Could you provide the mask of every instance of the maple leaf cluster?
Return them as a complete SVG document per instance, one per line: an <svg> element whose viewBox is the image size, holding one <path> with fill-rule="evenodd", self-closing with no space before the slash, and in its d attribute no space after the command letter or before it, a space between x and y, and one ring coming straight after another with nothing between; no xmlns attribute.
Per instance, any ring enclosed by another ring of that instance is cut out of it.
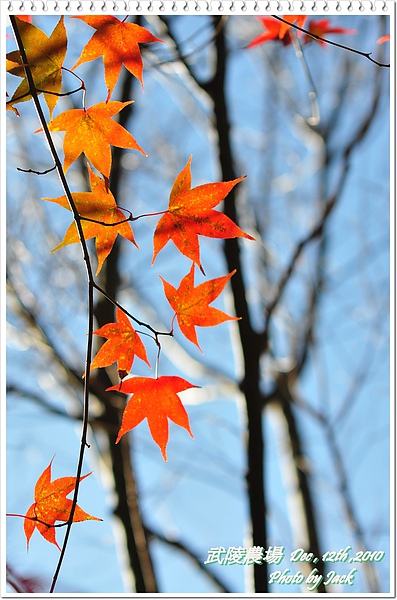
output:
<svg viewBox="0 0 397 600"><path fill-rule="evenodd" d="M66 172L71 165L83 153L105 178L109 178L111 163L111 145L123 148L132 149L145 153L129 132L110 119L132 102L108 102L115 87L123 64L143 84L142 76L143 66L139 43L162 42L143 27L122 21L112 16L79 16L71 18L78 18L95 28L96 32L83 50L79 59L73 67L72 71L85 62L103 57L105 72L105 79L108 90L106 101L87 108L66 110L49 123L49 131L66 131L64 141L64 168ZM37 95L43 93L49 110L51 120L62 86L62 71L67 49L67 39L63 15L49 38L41 29L29 22L18 18L18 28L26 53ZM17 111L14 105L32 98L23 62L19 50L7 54L7 71L24 79L7 103L7 109Z"/></svg>
<svg viewBox="0 0 397 600"><path fill-rule="evenodd" d="M152 263L170 239L179 251L193 262L189 272L176 288L161 276L165 294L183 335L200 349L195 328L215 326L229 320L237 319L210 305L220 294L235 271L225 276L213 279L196 286L194 284L195 264L204 272L200 256L199 235L223 239L227 238L242 237L253 240L252 236L244 232L224 214L213 210L244 177L232 181L206 184L192 188L191 183L191 156L186 165L176 178L170 193L168 209L158 222L153 237L154 250ZM155 378L133 377L107 389L133 395L125 407L120 430L116 441L146 418L154 441L158 444L165 461L168 439L168 419L187 430L193 438L186 412L177 394L185 390L197 387L182 378L170 376ZM116 361L120 379L124 378L129 372L135 355L148 363L139 335L121 310L117 310L117 323L106 325L94 333L108 338L90 367L106 366Z"/></svg>
<svg viewBox="0 0 397 600"><path fill-rule="evenodd" d="M314 19L309 20L307 26L305 24L308 18L306 15L283 15L281 20L271 17L265 17L259 16L257 17L265 29L264 33L260 34L249 43L247 48L251 48L270 41L278 41L287 46L292 43L291 30L293 30L293 25L297 25L297 37L301 38L303 33L303 43L306 44L314 41L318 42L321 46L325 46L326 42L322 37L331 34L341 34L346 35L355 34L356 30L330 26L329 19L318 20ZM301 30L305 27L304 31Z"/></svg>
<svg viewBox="0 0 397 600"><path fill-rule="evenodd" d="M108 186L112 163L111 146L137 151L148 156L129 131L112 119L134 101L121 102L111 100L123 66L137 79L143 89L143 65L140 44L163 42L143 27L110 15L98 16L74 16L95 30L72 69L72 73L84 63L102 58L107 95L105 100L91 106L67 110L52 118L62 89L62 77L68 44L63 15L50 36L34 25L30 17L17 17L19 35L27 57L27 65L18 50L8 53L6 59L7 72L23 79L6 105L19 116L16 105L32 99L32 93L43 96L49 111L48 130L54 133L63 132L64 172L84 153L91 191L71 193L85 240L95 238L98 276L119 235L138 247L131 224L119 207ZM240 319L209 305L217 299L235 272L195 285L195 267L205 276L200 254L199 236L221 239L239 238L254 239L223 213L215 209L245 177L223 182L207 183L192 188L191 155L185 166L176 177L170 192L168 205L154 229L152 265L163 248L172 241L179 253L191 261L190 271L182 278L177 288L160 276L167 300L173 312L170 335L175 318L183 336L200 350L196 328L217 326L222 323ZM128 377L136 357L150 366L144 344L124 310L118 306L116 310L116 322L106 324L92 333L107 339L90 364L90 369L103 368L116 363L120 382L107 389L130 395L124 411L116 443L127 433L146 419L152 437L165 461L169 434L169 419L192 435L188 415L178 395L197 386L180 377L163 375L154 377ZM27 546L35 529L49 542L60 548L55 537L56 521L66 525L69 521L102 520L89 514L67 497L88 474L80 477L64 477L51 481L52 460L37 481L34 492L34 501L25 515L24 526ZM248 49L270 41L278 41L286 45L292 43L291 29L296 25L304 44L314 41L325 46L324 34L354 34L354 30L331 26L329 19L307 21L306 15L284 15L281 19L270 17L258 17L265 31L249 43ZM77 226L74 220L67 230L62 241L53 251L80 242ZM69 199L63 195L56 198L42 198L71 211ZM29 68L34 87L33 93L25 70ZM382 43L390 37L385 36L377 41ZM81 89L86 89L80 77Z"/></svg>
<svg viewBox="0 0 397 600"><path fill-rule="evenodd" d="M19 50L7 54L7 71L23 80L7 103L7 108L19 115L16 105L32 99L32 94L43 95L49 111L48 131L55 133L63 132L63 170L65 174L83 153L86 157L90 191L71 193L84 240L95 239L98 276L119 235L138 247L131 224L134 217L126 218L109 188L109 181L112 165L112 146L138 151L146 157L145 152L128 130L112 119L133 101L120 102L111 100L123 65L143 85L143 64L139 44L162 42L143 27L107 15L71 17L80 19L95 30L71 71L85 63L102 57L107 95L105 100L89 107L84 106L67 110L53 117L62 88L62 76L68 43L63 15L59 20L51 35L47 35L28 19L17 18L18 31L26 54L27 63L23 61ZM210 305L221 293L235 272L195 285L195 266L205 275L200 255L199 236L222 239L239 237L254 240L222 212L215 209L244 177L230 181L210 183L192 187L191 155L184 168L176 177L171 189L168 205L154 229L152 266L162 248L171 240L179 253L191 261L190 269L177 288L160 276L168 302L173 312L170 336L176 319L183 335L200 350L196 328L213 326L238 319ZM193 438L188 415L178 394L197 386L180 377L163 375L153 377L127 377L130 373L136 356L151 368L140 334L134 329L126 311L117 305L116 322L103 325L92 333L107 339L91 362L90 370L107 367L116 362L120 383L107 389L131 395L124 411L116 442L147 418L149 430L166 462L170 420L187 431ZM84 520L101 520L88 514L66 496L76 488L77 477L64 477L51 481L51 462L36 482L34 500L24 517L24 529L28 547L35 528L49 542L60 548L55 537L55 527ZM81 242L75 219L53 252L72 244ZM42 198L70 211L72 207L67 194L54 198ZM80 78L81 90L86 88ZM28 82L33 80L34 92ZM31 78L25 72L29 66ZM80 483L88 474L78 478Z"/></svg>
<svg viewBox="0 0 397 600"><path fill-rule="evenodd" d="M97 276L111 251L118 234L138 247L130 222L119 208L108 186L112 162L111 145L146 153L128 131L111 119L133 101L119 102L110 100L123 65L137 78L143 88L143 66L139 44L162 42L143 27L109 16L81 16L77 18L96 30L84 48L72 71L84 63L102 57L108 94L105 101L89 107L70 109L52 118L62 84L62 70L67 48L66 32L62 16L50 37L31 23L18 19L18 25L37 93L43 93L50 112L49 132L65 132L63 142L64 158L63 167L65 174L82 153L88 158L87 169L91 191L71 193L79 217L85 241L94 238L97 257ZM176 288L162 278L165 294L183 335L200 349L195 328L213 326L236 318L208 305L220 295L233 273L194 287L194 264L205 274L200 257L199 236L224 239L238 237L253 239L224 214L214 209L244 177L226 182L209 183L192 188L191 155L186 165L177 176L171 189L168 206L154 230L152 265L158 254L171 239L179 252L192 261L192 268ZM122 382L117 391L134 394L127 405L118 439L141 421L135 418L137 403L140 407L138 413L147 417L150 430L165 459L168 436L164 429L164 419L169 418L191 432L177 394L194 386L188 382L182 384L180 378L162 377L158 378L139 378L139 385L135 393L134 379ZM91 369L108 366L116 362L120 381L130 374L135 355L150 366L142 340L125 313L119 307L116 312L116 322L105 325L93 333L107 339L91 364ZM31 93L20 54L16 51L7 55L7 67L10 73L24 78L22 82L8 103L8 107L15 109L15 104L31 99ZM81 241L74 220L67 230L62 241L53 251ZM44 199L71 211L67 195ZM154 403L149 400L154 393L163 401ZM96 175L90 164L103 176Z"/></svg>

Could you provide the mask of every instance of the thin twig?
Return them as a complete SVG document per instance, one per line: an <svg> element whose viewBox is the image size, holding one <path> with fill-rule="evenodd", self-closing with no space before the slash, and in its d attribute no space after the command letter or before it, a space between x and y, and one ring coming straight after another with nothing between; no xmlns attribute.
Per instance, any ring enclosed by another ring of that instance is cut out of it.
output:
<svg viewBox="0 0 397 600"><path fill-rule="evenodd" d="M57 169L56 165L52 166L54 167L48 169L44 171L39 171L31 169L25 169L18 167L15 169L18 171L26 173L32 173L38 175L45 175Z"/></svg>
<svg viewBox="0 0 397 600"><path fill-rule="evenodd" d="M340 48L345 50L362 56L366 58L373 63L380 67L390 68L390 64L381 63L377 61L371 57L372 52L366 53L352 48L326 39L319 36L295 24L289 22L280 17L275 15L270 15L274 18L296 29L317 40Z"/></svg>
<svg viewBox="0 0 397 600"><path fill-rule="evenodd" d="M265 308L265 326L263 334L263 339L267 344L270 322L270 320L290 279L294 273L295 267L301 255L307 246L313 241L319 238L323 233L328 220L336 205L340 197L350 169L350 155L365 136L373 120L380 103L380 71L377 71L376 76L378 83L375 88L374 95L366 116L363 120L359 129L352 137L350 141L346 146L343 153L343 170L337 183L335 192L330 197L325 204L321 215L318 221L302 240L298 243L292 256L284 271L279 279L274 297Z"/></svg>
<svg viewBox="0 0 397 600"><path fill-rule="evenodd" d="M306 76L309 82L311 89L308 94L311 103L312 111L312 116L306 120L307 124L311 126L318 126L320 122L320 113L319 106L317 98L317 93L315 84L304 54L302 46L297 36L294 31L294 35L291 35L292 41L296 56L301 63Z"/></svg>
<svg viewBox="0 0 397 600"><path fill-rule="evenodd" d="M49 528L57 528L66 526L68 523L68 521L57 524L48 524L47 522L43 521L37 517L31 517L27 515L25 515L14 513L6 513L6 516L13 517L18 517L26 519L37 522L44 525Z"/></svg>
<svg viewBox="0 0 397 600"><path fill-rule="evenodd" d="M40 93L52 95L59 97L69 96L81 90L85 91L84 85L82 85L74 90L66 92L56 92L42 89L34 87L36 93ZM29 89L29 91L6 102L7 105L12 105L25 98L32 95L32 93Z"/></svg>
<svg viewBox="0 0 397 600"><path fill-rule="evenodd" d="M161 332L157 331L151 326L149 324L139 320L130 313L117 301L109 296L104 289L94 282L93 287L98 291L108 300L115 306L119 308L130 318L136 323L140 326L144 327L150 330L153 334L157 345L157 341L158 336L173 336L173 331L167 332Z"/></svg>
<svg viewBox="0 0 397 600"><path fill-rule="evenodd" d="M171 63L180 61L185 65L195 80L189 64L189 59L209 46L216 38L220 30L224 28L228 16L222 16L209 39L202 43L189 52L183 53L180 48L182 44L186 44L197 33L201 32L200 29L179 44L177 42L175 38L171 33L169 27L169 22L160 16L159 17L160 19L167 28L167 33L168 35L175 45L175 49L178 55L174 58L166 59L151 63L151 68L157 68Z"/></svg>
<svg viewBox="0 0 397 600"><path fill-rule="evenodd" d="M348 522L353 533L360 551L364 553L367 549L364 533L360 523L358 513L355 509L351 491L350 481L351 479L347 474L344 459L344 453L337 442L335 431L329 420L323 422L326 438L329 444L330 452L339 481L339 488ZM375 592L379 590L379 581L374 567L374 563L368 562L363 562L363 570L371 593Z"/></svg>
<svg viewBox="0 0 397 600"><path fill-rule="evenodd" d="M148 535L178 550L188 556L199 569L219 588L222 593L231 593L232 591L228 587L215 573L211 571L200 557L185 543L177 539L173 538L172 539L161 533L145 525L145 529Z"/></svg>
<svg viewBox="0 0 397 600"><path fill-rule="evenodd" d="M133 222L139 219L146 217L156 216L164 214L169 211L161 211L153 213L149 213L140 215L134 217L132 213L129 209L124 208L120 206L116 207L121 210L129 213L129 217L128 217L123 220L117 222L111 223L107 223L88 217L80 215L80 219L86 221L92 222L106 227L111 227L126 223L130 221Z"/></svg>
<svg viewBox="0 0 397 600"><path fill-rule="evenodd" d="M130 213L130 216L120 221L109 223L108 223L95 219L81 215L80 214L80 219L83 221L91 222L104 227L114 227L134 220L133 216L132 218L132 213ZM121 207L116 207L119 208Z"/></svg>

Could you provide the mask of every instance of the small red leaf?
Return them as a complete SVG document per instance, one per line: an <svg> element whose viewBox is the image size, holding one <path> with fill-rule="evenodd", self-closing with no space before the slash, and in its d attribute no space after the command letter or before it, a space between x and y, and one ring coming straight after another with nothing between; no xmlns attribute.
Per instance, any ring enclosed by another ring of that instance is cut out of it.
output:
<svg viewBox="0 0 397 600"><path fill-rule="evenodd" d="M355 34L358 32L353 29L348 29L340 27L334 27L330 25L330 21L328 19L318 20L313 20L313 19L308 22L307 30L311 33L321 38L330 34L341 34L348 35ZM310 42L316 42L323 46L327 45L325 41L319 39L317 40L309 35L305 34L304 39L304 43L306 44Z"/></svg>
<svg viewBox="0 0 397 600"><path fill-rule="evenodd" d="M220 294L229 280L234 275L235 271L225 276L210 280L194 287L194 264L192 264L191 270L181 281L178 289L175 288L160 276L163 283L165 294L176 315L180 329L184 336L193 343L201 350L198 341L195 326L205 327L214 326L229 320L237 320L240 318L230 316L218 309L209 306Z"/></svg>
<svg viewBox="0 0 397 600"><path fill-rule="evenodd" d="M130 373L135 356L146 362L150 367L145 348L140 337L131 324L129 319L121 309L117 308L116 313L117 323L109 323L92 333L107 338L107 340L103 345L91 363L91 370L96 368L108 366L117 361L117 367L120 379L122 379Z"/></svg>

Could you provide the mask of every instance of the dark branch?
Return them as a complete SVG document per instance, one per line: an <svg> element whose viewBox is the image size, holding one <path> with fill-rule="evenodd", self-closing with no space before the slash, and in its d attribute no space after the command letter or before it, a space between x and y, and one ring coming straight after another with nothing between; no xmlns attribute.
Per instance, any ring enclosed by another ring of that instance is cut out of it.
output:
<svg viewBox="0 0 397 600"><path fill-rule="evenodd" d="M50 593L54 591L65 553L76 508L85 450L87 445L88 415L90 388L90 368L92 352L94 318L93 305L93 284L94 280L90 257L84 236L81 221L75 204L58 155L47 125L45 116L38 97L31 70L28 64L28 60L15 16L10 15L11 24L24 67L29 88L38 117L58 173L59 178L75 220L87 273L88 287L88 330L86 352L86 360L84 386L83 418L78 463L76 471L76 484L73 497L70 515L60 556L53 578Z"/></svg>
<svg viewBox="0 0 397 600"><path fill-rule="evenodd" d="M223 581L212 572L208 568L192 549L185 543L175 539L171 539L160 533L146 526L145 525L145 530L150 537L153 537L166 544L186 554L194 563L219 589L221 593L230 593L232 592Z"/></svg>
<svg viewBox="0 0 397 600"><path fill-rule="evenodd" d="M18 171L28 173L32 173L38 175L45 175L57 169L56 165L53 166L53 167L44 171L39 171L31 169L25 169L18 167L17 168Z"/></svg>
<svg viewBox="0 0 397 600"><path fill-rule="evenodd" d="M274 18L294 28L317 40L340 48L345 50L362 56L366 58L373 63L380 67L390 68L390 64L381 63L377 61L371 57L372 52L366 53L352 48L326 39L319 36L295 24L293 24L285 20L281 17L274 15L270 15Z"/></svg>

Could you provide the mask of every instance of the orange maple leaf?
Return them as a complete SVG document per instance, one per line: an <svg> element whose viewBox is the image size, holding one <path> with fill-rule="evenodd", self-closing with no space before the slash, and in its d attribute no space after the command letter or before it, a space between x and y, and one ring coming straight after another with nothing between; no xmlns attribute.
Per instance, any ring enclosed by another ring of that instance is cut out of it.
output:
<svg viewBox="0 0 397 600"><path fill-rule="evenodd" d="M62 82L62 66L67 52L67 38L64 23L64 17L61 17L50 37L27 20L17 17L18 27L24 46L35 86L39 90L43 90L54 93L44 93L44 97L50 112L50 119L58 99L57 94L61 92ZM10 62L8 70L11 74L24 78L7 104L9 106L32 99L22 60L19 51L14 51L7 54L7 58ZM18 63L18 66L12 66L12 63Z"/></svg>
<svg viewBox="0 0 397 600"><path fill-rule="evenodd" d="M65 173L70 166L83 152L90 161L105 177L109 178L111 166L111 154L110 145L122 148L134 149L140 151L143 155L147 156L130 133L118 123L114 122L111 118L132 102L109 101L96 104L87 109L71 109L61 113L47 125L52 132L65 131L63 146L65 156L64 161Z"/></svg>
<svg viewBox="0 0 397 600"><path fill-rule="evenodd" d="M95 243L98 259L97 276L100 271L105 260L111 251L118 234L130 241L137 247L131 225L127 222L124 214L117 206L113 195L107 188L105 181L94 173L87 163L91 192L83 192L71 193L79 215L99 222L81 219L81 223L85 239L87 240L95 237ZM62 241L52 252L56 251L66 245L80 242L75 221L69 227ZM55 198L41 198L44 200L58 204L64 208L70 210L69 204L66 195Z"/></svg>
<svg viewBox="0 0 397 600"><path fill-rule="evenodd" d="M16 69L21 67L20 63L10 59L6 57L6 71L9 72L13 69ZM12 108L8 104L7 109Z"/></svg>
<svg viewBox="0 0 397 600"><path fill-rule="evenodd" d="M147 418L150 432L153 439L160 449L164 459L166 461L166 448L169 437L169 430L168 419L187 430L189 434L193 438L187 413L180 400L178 394L185 390L198 387L177 376L162 376L156 379L143 377L134 377L124 380L121 384L110 387L107 391L112 390L133 395L126 405L116 443L118 443L122 436Z"/></svg>
<svg viewBox="0 0 397 600"><path fill-rule="evenodd" d="M72 69L73 70L83 63L94 60L99 57L103 58L105 73L105 82L108 89L108 101L115 87L123 64L139 81L143 89L143 81L142 77L143 67L139 43L164 42L154 36L145 28L133 23L122 21L111 15L105 16L78 16L74 17L82 20L92 27L97 30L84 48L80 57Z"/></svg>
<svg viewBox="0 0 397 600"><path fill-rule="evenodd" d="M181 281L178 290L160 276L164 287L164 291L168 301L175 312L180 329L184 336L198 347L202 351L198 343L195 326L205 327L214 326L229 320L239 320L239 317L232 317L220 310L209 306L220 294L229 280L234 274L235 270L228 275L210 280L194 287L194 262L190 271Z"/></svg>
<svg viewBox="0 0 397 600"><path fill-rule="evenodd" d="M297 24L299 28L304 26L307 16L303 15L282 15L282 18L288 23L280 23L279 38L282 40L290 28L291 30L291 24ZM298 37L302 36L302 32L298 31Z"/></svg>
<svg viewBox="0 0 397 600"><path fill-rule="evenodd" d="M24 522L24 529L28 548L30 539L36 527L40 533L48 542L55 544L60 551L61 549L56 540L54 526L56 521L67 523L70 517L72 505L72 500L65 497L73 491L76 485L77 477L64 477L51 481L51 473L52 459L49 465L36 482L34 494L34 502L27 511ZM90 515L76 505L73 517L73 522L79 522L87 520L93 520L102 521L102 519ZM79 481L81 481L90 475L90 473L80 477Z"/></svg>
<svg viewBox="0 0 397 600"><path fill-rule="evenodd" d="M204 184L191 189L191 170L190 166L192 157L191 155L186 165L176 178L170 194L168 210L160 219L156 227L153 238L154 250L152 265L160 251L171 239L180 252L196 263L204 274L200 259L200 253L198 235L223 239L228 238L243 237L254 241L254 238L241 230L231 219L221 212L212 209L224 199L234 186L246 177L242 177L231 181Z"/></svg>
<svg viewBox="0 0 397 600"><path fill-rule="evenodd" d="M107 340L103 345L91 363L91 370L97 368L107 366L117 361L117 366L120 379L122 379L130 372L135 356L146 362L150 367L145 348L140 337L131 324L129 319L121 309L117 308L116 313L117 323L109 323L92 333L107 338Z"/></svg>

